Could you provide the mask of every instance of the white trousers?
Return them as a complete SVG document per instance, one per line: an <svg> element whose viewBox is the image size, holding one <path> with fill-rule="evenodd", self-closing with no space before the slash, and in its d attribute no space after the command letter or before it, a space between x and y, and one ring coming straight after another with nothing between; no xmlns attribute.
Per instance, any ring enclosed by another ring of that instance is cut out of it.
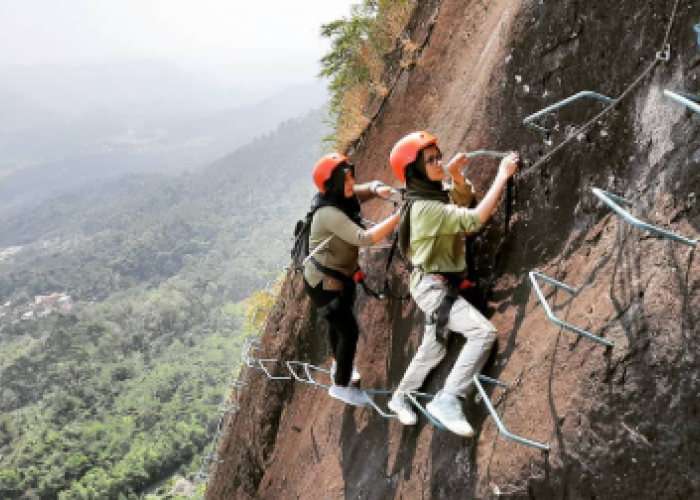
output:
<svg viewBox="0 0 700 500"><path fill-rule="evenodd" d="M472 379L475 374L479 373L487 359L496 337L496 328L477 309L460 296L451 307L447 328L451 331L461 334L467 339L444 385L443 392L457 396L467 396L472 384ZM446 346L436 339L436 323L429 324L427 320L422 342L397 389L403 392L419 390L432 369L436 367L446 354ZM425 314L427 319L438 308L443 298L447 293L447 284L436 275L426 274L411 293L417 305Z"/></svg>

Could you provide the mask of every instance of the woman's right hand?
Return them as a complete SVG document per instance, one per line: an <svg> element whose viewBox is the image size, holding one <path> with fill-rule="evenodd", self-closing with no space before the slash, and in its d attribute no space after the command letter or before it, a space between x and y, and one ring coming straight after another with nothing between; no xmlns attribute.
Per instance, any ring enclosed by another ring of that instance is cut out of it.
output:
<svg viewBox="0 0 700 500"><path fill-rule="evenodd" d="M516 173L518 166L520 162L520 157L518 152L512 152L502 160L499 167L499 175L503 176L507 179L511 177Z"/></svg>

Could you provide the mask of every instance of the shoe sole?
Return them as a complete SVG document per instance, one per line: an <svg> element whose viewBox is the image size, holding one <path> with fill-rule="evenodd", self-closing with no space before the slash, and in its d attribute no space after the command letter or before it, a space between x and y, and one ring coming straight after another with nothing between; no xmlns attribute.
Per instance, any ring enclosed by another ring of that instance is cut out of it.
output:
<svg viewBox="0 0 700 500"><path fill-rule="evenodd" d="M470 432L466 434L458 432L453 429L440 418L437 414L432 411L428 405L426 409L430 415L434 418L449 431L459 436L467 438L471 438L475 435L473 427Z"/></svg>
<svg viewBox="0 0 700 500"><path fill-rule="evenodd" d="M409 421L405 421L400 418L400 412L392 408L391 404L388 404L388 408L394 413L396 414L399 421L402 425L407 426L411 426L416 425L418 420L416 415L409 423Z"/></svg>
<svg viewBox="0 0 700 500"><path fill-rule="evenodd" d="M343 402L346 404L353 406L359 407L363 407L370 406L370 402L361 403L350 401L343 398L329 393L329 395L333 398Z"/></svg>

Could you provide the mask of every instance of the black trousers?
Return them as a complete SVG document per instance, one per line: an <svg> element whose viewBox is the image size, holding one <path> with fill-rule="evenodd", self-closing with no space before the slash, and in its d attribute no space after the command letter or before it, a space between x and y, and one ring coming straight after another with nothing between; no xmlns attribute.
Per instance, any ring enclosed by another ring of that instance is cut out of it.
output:
<svg viewBox="0 0 700 500"><path fill-rule="evenodd" d="M359 327L353 311L355 295L355 286L351 281L342 292L336 291L328 291L323 289L323 282L319 283L316 287L312 287L304 280L305 289L315 306L325 317L328 327L328 337L337 366L334 380L335 384L341 386L348 386L351 379L354 358L359 336Z"/></svg>

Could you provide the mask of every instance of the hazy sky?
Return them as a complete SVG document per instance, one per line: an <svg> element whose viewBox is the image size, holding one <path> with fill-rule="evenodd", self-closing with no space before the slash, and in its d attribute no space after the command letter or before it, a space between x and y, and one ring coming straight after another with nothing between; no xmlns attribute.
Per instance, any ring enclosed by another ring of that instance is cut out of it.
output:
<svg viewBox="0 0 700 500"><path fill-rule="evenodd" d="M0 65L41 65L45 64L72 65L140 59L165 59L188 69L223 78L230 82L251 85L268 84L274 81L295 82L311 80L319 71L318 61L329 47L328 41L318 36L321 24L349 15L351 4L361 0L0 0Z"/></svg>

